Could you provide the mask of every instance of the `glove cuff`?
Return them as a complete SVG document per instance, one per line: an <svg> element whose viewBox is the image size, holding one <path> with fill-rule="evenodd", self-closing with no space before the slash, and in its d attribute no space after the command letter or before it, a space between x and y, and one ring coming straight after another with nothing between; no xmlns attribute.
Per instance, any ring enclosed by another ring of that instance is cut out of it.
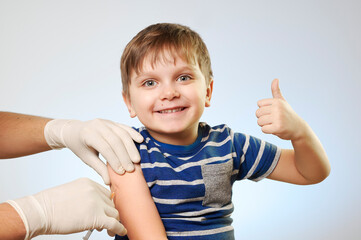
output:
<svg viewBox="0 0 361 240"><path fill-rule="evenodd" d="M20 217L22 220L24 224L26 230L26 234L24 240L28 240L29 238L29 226L26 218L22 210L15 201L11 200L7 200L9 201L6 201L6 203L10 204L17 212Z"/></svg>
<svg viewBox="0 0 361 240"><path fill-rule="evenodd" d="M29 196L14 200L8 200L7 202L17 211L23 222L25 226L26 231L26 235L24 240L29 240L36 236L40 235L45 233L46 226L45 216L43 211L39 203L34 196Z"/></svg>
<svg viewBox="0 0 361 240"><path fill-rule="evenodd" d="M63 139L63 130L66 125L73 120L59 119L55 119L50 121L46 124L46 125L44 129L44 136L47 143L52 149L61 149L66 147L66 145Z"/></svg>

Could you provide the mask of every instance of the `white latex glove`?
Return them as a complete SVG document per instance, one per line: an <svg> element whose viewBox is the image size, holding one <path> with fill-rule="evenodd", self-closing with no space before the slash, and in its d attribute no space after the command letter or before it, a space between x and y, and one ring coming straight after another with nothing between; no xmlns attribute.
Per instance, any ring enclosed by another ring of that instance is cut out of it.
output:
<svg viewBox="0 0 361 240"><path fill-rule="evenodd" d="M122 174L126 171L130 172L134 170L133 162L136 163L140 162L140 156L138 151L135 146L133 141L142 142L143 138L139 133L130 127L107 120L100 119L96 119L89 121L55 119L48 122L45 127L44 132L45 139L50 147L54 149L58 149L66 147L72 151L84 162L91 167L102 177L105 184L109 185L110 181L106 165L99 157L99 153L105 158L115 172Z"/></svg>
<svg viewBox="0 0 361 240"><path fill-rule="evenodd" d="M108 229L108 234L112 236L115 234L122 235L126 235L126 230L119 220L118 211L115 209L114 204L110 198L111 192L99 184L87 178L82 178L72 182L43 191L34 195L25 197L20 199L6 201L14 207L22 219L26 229L26 235L25 240L27 240L39 235L54 234L68 234L93 229L101 230Z"/></svg>

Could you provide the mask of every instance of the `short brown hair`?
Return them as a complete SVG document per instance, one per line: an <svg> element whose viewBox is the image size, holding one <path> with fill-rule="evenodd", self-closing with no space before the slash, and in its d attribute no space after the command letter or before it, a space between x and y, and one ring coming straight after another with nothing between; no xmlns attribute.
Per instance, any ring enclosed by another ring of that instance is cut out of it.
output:
<svg viewBox="0 0 361 240"><path fill-rule="evenodd" d="M211 67L211 63L209 53L205 44L199 35L199 34L189 28L189 27L178 24L166 23L158 23L147 27L141 31L128 43L123 52L121 59L121 74L123 89L123 93L127 95L129 94L129 86L131 78L131 74L133 70L139 73L142 69L145 57L151 56L153 65L159 58L159 54L168 49L172 54L177 54L189 63L198 65L204 76L208 85L213 75Z"/></svg>

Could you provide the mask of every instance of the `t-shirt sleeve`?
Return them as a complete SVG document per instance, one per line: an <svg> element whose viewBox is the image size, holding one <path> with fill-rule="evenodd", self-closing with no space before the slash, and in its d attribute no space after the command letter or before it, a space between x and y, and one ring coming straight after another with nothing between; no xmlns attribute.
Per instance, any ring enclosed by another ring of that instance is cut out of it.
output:
<svg viewBox="0 0 361 240"><path fill-rule="evenodd" d="M233 142L236 150L237 160L238 171L237 180L248 179L255 181L261 180L271 174L278 162L281 152L280 148L272 144L252 136L240 133L235 133L233 137Z"/></svg>

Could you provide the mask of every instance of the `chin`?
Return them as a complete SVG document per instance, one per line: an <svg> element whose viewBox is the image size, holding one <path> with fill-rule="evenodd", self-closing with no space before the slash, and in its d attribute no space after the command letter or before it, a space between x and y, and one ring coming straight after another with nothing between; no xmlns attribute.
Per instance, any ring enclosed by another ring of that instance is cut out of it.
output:
<svg viewBox="0 0 361 240"><path fill-rule="evenodd" d="M147 129L152 130L150 131L156 132L160 134L167 134L172 135L177 134L181 134L187 131L187 128L183 127L180 127L179 125L172 123L174 124L163 124L162 126L153 128L151 127L147 127Z"/></svg>

